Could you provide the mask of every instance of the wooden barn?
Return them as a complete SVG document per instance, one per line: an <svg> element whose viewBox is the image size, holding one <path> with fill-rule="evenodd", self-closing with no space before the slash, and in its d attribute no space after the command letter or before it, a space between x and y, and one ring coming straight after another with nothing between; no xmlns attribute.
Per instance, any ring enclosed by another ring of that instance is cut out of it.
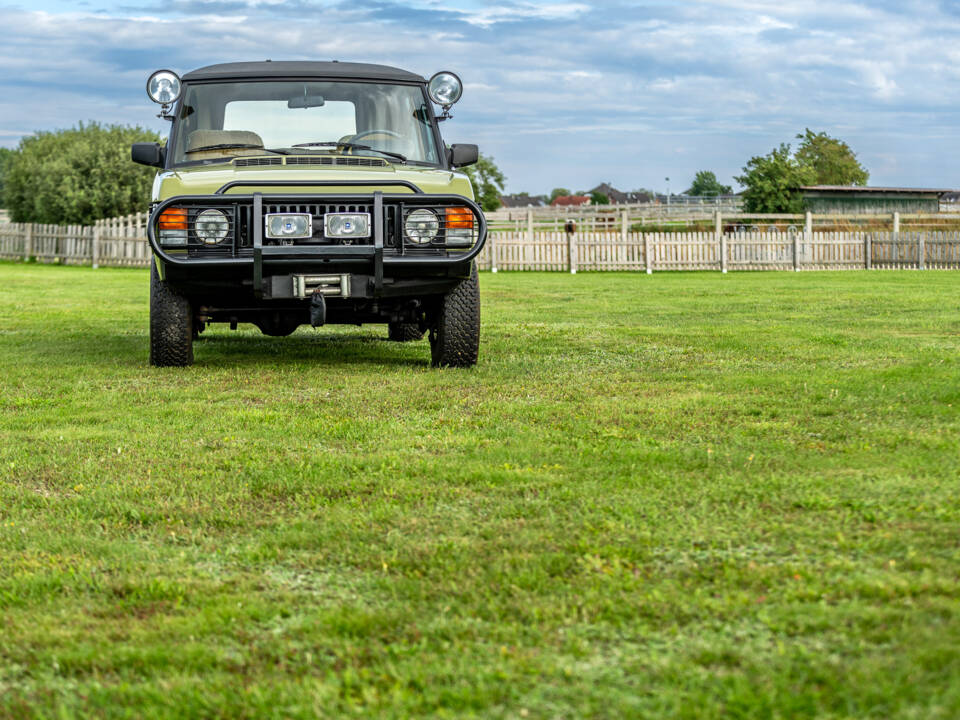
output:
<svg viewBox="0 0 960 720"><path fill-rule="evenodd" d="M816 185L801 187L807 209L814 214L889 214L896 212L905 214L914 213L938 213L941 196L951 191L940 189Z"/></svg>

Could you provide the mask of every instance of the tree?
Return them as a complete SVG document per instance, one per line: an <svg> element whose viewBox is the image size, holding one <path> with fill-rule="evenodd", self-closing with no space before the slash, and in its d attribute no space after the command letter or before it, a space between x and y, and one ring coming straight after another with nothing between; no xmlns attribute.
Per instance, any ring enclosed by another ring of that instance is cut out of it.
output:
<svg viewBox="0 0 960 720"><path fill-rule="evenodd" d="M4 174L4 199L13 221L61 224L90 224L97 219L146 210L149 204L151 186L155 170L132 163L130 156L130 145L135 142L158 142L162 139L155 133L137 126L81 124L74 128L49 132L39 132L23 139L7 163Z"/></svg>
<svg viewBox="0 0 960 720"><path fill-rule="evenodd" d="M801 142L795 154L796 160L801 164L813 168L816 174L815 184L864 186L869 178L869 173L858 161L855 154L845 142L828 136L825 132L815 133L808 128L803 133L796 136Z"/></svg>
<svg viewBox="0 0 960 720"><path fill-rule="evenodd" d="M590 193L591 201L592 205L606 205L611 204L607 195L598 191L594 192Z"/></svg>
<svg viewBox="0 0 960 720"><path fill-rule="evenodd" d="M732 186L723 185L718 181L714 172L710 171L700 171L696 173L695 178L690 188L684 194L691 196L708 196L727 195L732 193Z"/></svg>
<svg viewBox="0 0 960 720"><path fill-rule="evenodd" d="M548 199L548 204L552 204L554 200L558 197L563 197L568 196L572 193L569 189L563 188L554 188L551 192Z"/></svg>
<svg viewBox="0 0 960 720"><path fill-rule="evenodd" d="M6 167L10 159L14 154L13 150L6 148L0 148L0 208L6 207L4 200L4 179Z"/></svg>
<svg viewBox="0 0 960 720"><path fill-rule="evenodd" d="M480 154L478 162L473 165L465 167L464 171L469 177L473 187L475 196L482 209L486 211L494 211L499 208L501 204L500 197L504 190L505 177L496 165L492 157Z"/></svg>
<svg viewBox="0 0 960 720"><path fill-rule="evenodd" d="M765 156L756 156L750 159L743 169L744 174L734 179L746 188L743 194L745 211L764 213L798 213L803 211L803 197L797 190L801 186L812 184L816 181L816 172L812 167L800 163L791 153L790 144L782 144Z"/></svg>

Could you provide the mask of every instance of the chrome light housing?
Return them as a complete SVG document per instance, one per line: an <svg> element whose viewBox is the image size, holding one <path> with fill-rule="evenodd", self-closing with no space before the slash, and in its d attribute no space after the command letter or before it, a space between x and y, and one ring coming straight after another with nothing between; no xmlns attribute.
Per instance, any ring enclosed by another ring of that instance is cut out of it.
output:
<svg viewBox="0 0 960 720"><path fill-rule="evenodd" d="M370 213L327 213L324 217L324 232L327 237L358 238L366 238L370 236Z"/></svg>
<svg viewBox="0 0 960 720"><path fill-rule="evenodd" d="M441 71L432 76L428 84L428 93L431 99L436 103L447 108L459 101L462 95L462 83L460 79L456 74L449 71Z"/></svg>
<svg viewBox="0 0 960 720"><path fill-rule="evenodd" d="M223 241L227 236L229 232L229 222L226 215L222 211L214 209L208 209L201 212L196 218L194 225L194 231L200 241L207 245L215 245Z"/></svg>
<svg viewBox="0 0 960 720"><path fill-rule="evenodd" d="M430 243L437 235L439 231L439 219L435 213L426 209L418 209L409 214L404 224L404 233L410 242L417 245L425 245Z"/></svg>
<svg viewBox="0 0 960 720"><path fill-rule="evenodd" d="M277 239L298 239L311 238L313 234L312 221L312 215L308 213L282 213L278 214L267 214L265 219L266 231L266 237Z"/></svg>
<svg viewBox="0 0 960 720"><path fill-rule="evenodd" d="M153 102L166 106L173 104L180 95L182 87L180 79L178 75L172 71L168 70L159 70L151 74L147 82L147 94Z"/></svg>

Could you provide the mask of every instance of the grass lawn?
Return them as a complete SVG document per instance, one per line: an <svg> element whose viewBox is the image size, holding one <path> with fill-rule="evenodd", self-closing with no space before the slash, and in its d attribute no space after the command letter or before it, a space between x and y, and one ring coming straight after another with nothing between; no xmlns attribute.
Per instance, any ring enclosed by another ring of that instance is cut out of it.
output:
<svg viewBox="0 0 960 720"><path fill-rule="evenodd" d="M266 338L253 328L207 330L189 370L147 367L148 272L0 264L0 717L375 717L957 718L960 705L960 274L945 272L670 274L482 274L484 325L480 364L475 370L430 370L428 345L384 343L385 327L302 329L289 338Z"/></svg>

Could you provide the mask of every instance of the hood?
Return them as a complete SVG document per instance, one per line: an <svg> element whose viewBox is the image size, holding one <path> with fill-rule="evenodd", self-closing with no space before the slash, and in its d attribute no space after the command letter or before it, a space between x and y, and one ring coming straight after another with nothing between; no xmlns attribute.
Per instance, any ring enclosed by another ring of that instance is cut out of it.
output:
<svg viewBox="0 0 960 720"><path fill-rule="evenodd" d="M236 181L292 182L290 186L246 186L229 189L226 194L248 194L259 191L265 194L349 194L380 191L387 193L413 193L410 189L399 186L383 185L390 182L406 181L421 189L425 194L455 194L473 199L472 187L469 180L463 173L431 168L420 168L387 164L381 167L347 167L343 166L266 164L267 159L272 163L281 158L271 156L267 158L238 158L242 164L230 163L182 168L158 173L154 184L153 197L154 202L180 195L212 195L225 184ZM339 180L369 183L369 188L352 185L321 187L297 186L295 182L335 182ZM255 165L254 161L265 161Z"/></svg>

